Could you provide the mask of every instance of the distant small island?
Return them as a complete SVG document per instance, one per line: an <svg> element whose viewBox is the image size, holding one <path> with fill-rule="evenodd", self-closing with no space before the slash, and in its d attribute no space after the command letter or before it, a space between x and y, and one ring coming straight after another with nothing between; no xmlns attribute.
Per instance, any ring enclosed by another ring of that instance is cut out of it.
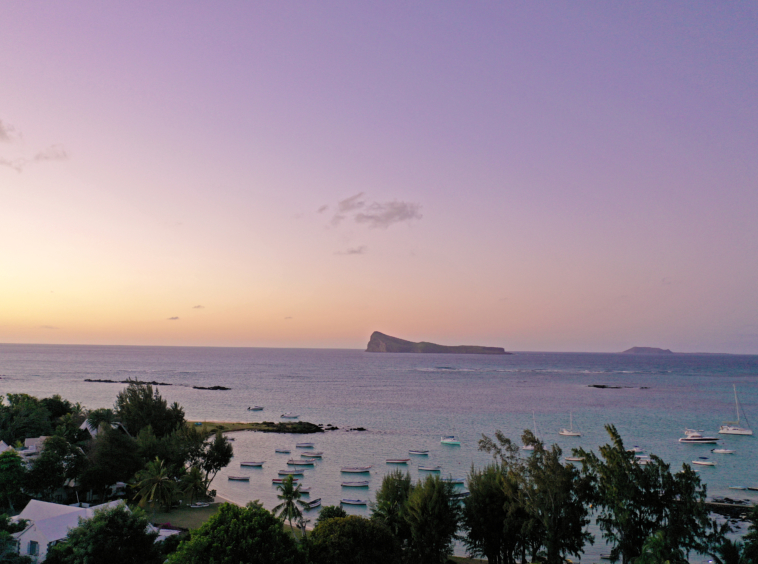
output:
<svg viewBox="0 0 758 564"><path fill-rule="evenodd" d="M652 347L633 347L621 353L622 354L673 354L672 350Z"/></svg>
<svg viewBox="0 0 758 564"><path fill-rule="evenodd" d="M435 353L458 354L473 354L506 355L512 354L499 347L473 346L468 345L456 346L447 346L426 342L413 342L386 335L376 330L371 336L367 347L366 352L389 353Z"/></svg>

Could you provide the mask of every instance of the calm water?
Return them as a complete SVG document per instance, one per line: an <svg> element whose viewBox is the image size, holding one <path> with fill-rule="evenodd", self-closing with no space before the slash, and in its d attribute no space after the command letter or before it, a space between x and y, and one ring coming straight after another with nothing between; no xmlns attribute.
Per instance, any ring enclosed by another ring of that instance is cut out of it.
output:
<svg viewBox="0 0 758 564"><path fill-rule="evenodd" d="M306 470L304 484L312 487L311 498L321 497L325 505L337 504L342 497L372 499L383 474L390 470L385 458L406 457L409 448L431 450L426 463L443 466L443 476L463 477L472 465L486 464L488 456L477 451L477 439L498 429L515 439L536 419L538 433L548 443L556 442L567 452L573 445L591 449L608 441L603 425L614 423L629 446L638 445L677 467L702 455L716 458L718 466L699 469L710 494L758 500L758 492L728 490L728 485L758 485L758 437L723 437L722 444L737 451L736 455L711 455L706 445L682 445L677 441L686 426L716 433L721 421L735 418L732 384L736 384L744 411L758 421L758 356L700 355L637 356L612 354L517 353L511 356L371 354L355 350L0 345L0 393L23 392L42 397L58 393L89 408L111 407L122 384L84 383L85 378L154 380L173 384L159 388L164 398L181 403L189 419L237 421L279 420L282 412L296 412L303 421L338 425L339 431L303 436L246 433L234 433L235 460L213 482L219 494L240 503L259 498L269 509L278 502L270 479L286 466L287 455L275 455L274 447L292 447L294 457L301 452L293 447L297 441L313 441L325 457L314 469ZM348 465L374 465L370 475L341 475L338 468ZM557 432L569 423L569 412L573 413L574 426L584 434L581 438L560 437ZM342 489L340 481L370 479L369 489ZM455 434L463 441L461 447L440 446L440 435ZM266 460L263 470L239 469L242 460ZM223 385L232 391L203 391L191 389L193 385ZM228 482L228 475L250 474L250 483ZM594 560L602 549L600 538L584 559ZM590 389L590 383L625 387L620 389ZM420 476L415 459L408 467L413 478ZM248 412L247 405L265 405L263 412ZM367 427L367 432L345 432L344 427ZM368 509L347 507L349 513L366 514Z"/></svg>

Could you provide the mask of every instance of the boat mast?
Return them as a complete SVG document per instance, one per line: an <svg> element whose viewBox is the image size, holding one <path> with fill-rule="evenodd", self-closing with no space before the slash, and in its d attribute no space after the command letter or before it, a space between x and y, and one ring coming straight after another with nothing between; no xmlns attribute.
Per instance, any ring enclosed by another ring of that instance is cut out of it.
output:
<svg viewBox="0 0 758 564"><path fill-rule="evenodd" d="M735 399L735 403L737 414L737 425L739 425L740 419L739 407L737 395L736 390L736 386L734 383L733 386Z"/></svg>

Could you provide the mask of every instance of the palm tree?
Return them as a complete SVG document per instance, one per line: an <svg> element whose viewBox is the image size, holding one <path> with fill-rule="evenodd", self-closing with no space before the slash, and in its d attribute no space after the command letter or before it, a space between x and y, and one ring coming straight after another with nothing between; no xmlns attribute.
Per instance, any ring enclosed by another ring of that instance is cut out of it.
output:
<svg viewBox="0 0 758 564"><path fill-rule="evenodd" d="M288 520L292 531L294 535L294 528L292 524L293 519L297 520L303 516L298 506L307 507L306 503L300 501L301 494L299 485L295 487L293 478L290 474L278 488L282 492L276 496L283 501L272 510L274 514L279 513L279 517L283 520Z"/></svg>
<svg viewBox="0 0 758 564"><path fill-rule="evenodd" d="M188 498L190 504L192 504L195 498L203 496L206 494L207 490L202 470L196 466L192 466L188 472L181 478L181 493Z"/></svg>
<svg viewBox="0 0 758 564"><path fill-rule="evenodd" d="M144 508L149 503L153 508L153 517L154 517L156 505L161 505L169 512L175 496L177 487L175 481L170 474L170 469L164 466L164 462L157 457L155 460L147 464L145 468L136 474L136 482L133 487L138 490L133 499L139 498L139 506Z"/></svg>

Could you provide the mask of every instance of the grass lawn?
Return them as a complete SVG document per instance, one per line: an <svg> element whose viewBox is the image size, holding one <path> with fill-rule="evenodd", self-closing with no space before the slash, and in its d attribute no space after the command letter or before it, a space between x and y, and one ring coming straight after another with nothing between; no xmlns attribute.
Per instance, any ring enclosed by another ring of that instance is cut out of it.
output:
<svg viewBox="0 0 758 564"><path fill-rule="evenodd" d="M303 421L267 422L230 422L208 421L188 421L186 425L196 428L206 435L210 435L215 434L219 430L223 432L240 431L244 430L262 432L287 433L307 434L312 433L324 432L324 429L314 424Z"/></svg>
<svg viewBox="0 0 758 564"><path fill-rule="evenodd" d="M199 508L191 508L183 506L175 509L168 513L164 512L156 512L153 518L151 510L146 510L148 518L151 522L160 524L169 523L182 528L195 529L199 527L219 510L221 503L212 503L209 507Z"/></svg>

